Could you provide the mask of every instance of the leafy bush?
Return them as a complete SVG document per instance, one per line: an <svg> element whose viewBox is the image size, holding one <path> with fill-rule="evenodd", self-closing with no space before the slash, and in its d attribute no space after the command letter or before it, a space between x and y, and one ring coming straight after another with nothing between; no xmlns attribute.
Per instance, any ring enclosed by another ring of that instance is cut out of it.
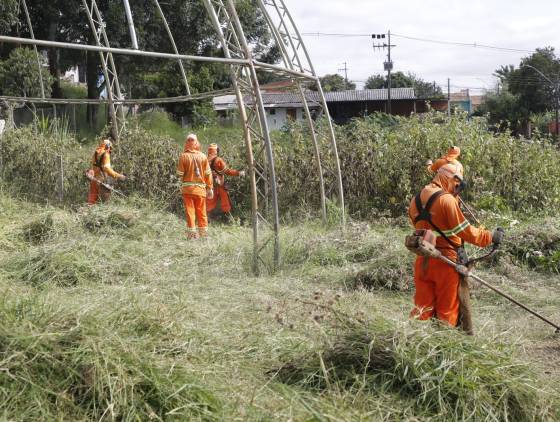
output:
<svg viewBox="0 0 560 422"><path fill-rule="evenodd" d="M548 218L550 219L539 220L537 224L524 225L509 232L504 243L503 248L517 263L526 264L535 269L546 272L560 273L560 227L556 218Z"/></svg>
<svg viewBox="0 0 560 422"><path fill-rule="evenodd" d="M13 190L21 192L43 201L56 201L60 197L61 189L61 166L63 171L63 189L64 199L69 202L85 202L86 192L86 180L83 174L88 166L88 162L80 145L64 132L53 133L50 129L54 129L56 125L45 125L44 127L38 126L30 126L7 131L0 137L1 177L9 183Z"/></svg>
<svg viewBox="0 0 560 422"><path fill-rule="evenodd" d="M490 208L510 209L528 212L541 211L554 212L560 201L560 167L556 164L560 159L560 153L546 138L529 141L512 137L506 134L495 134L488 131L486 122L482 119L466 120L461 114L449 117L434 113L403 118L395 116L396 124L390 126L376 118L354 119L349 125L336 127L346 203L351 213L358 216L367 217L378 211L389 210L395 215L404 214L413 195L431 180L425 170L425 160L439 158L453 144L462 148L461 159L469 186L465 197L470 200L491 195L496 199ZM310 136L307 130L299 121L286 129L275 147L280 200L280 204L319 204L319 193ZM327 189L335 187L335 178L327 172L325 178ZM327 157L323 159L332 169L332 158ZM323 150L327 149L327 142L323 139Z"/></svg>
<svg viewBox="0 0 560 422"><path fill-rule="evenodd" d="M369 218L387 214L397 216L405 215L410 200L430 179L425 166L426 160L441 157L452 144L462 148L461 160L464 165L469 187L464 197L488 210L553 214L560 202L560 153L546 138L529 141L489 132L483 119L466 120L461 114L448 117L434 112L407 118L393 117L387 120L380 117L353 120L349 125L336 127L346 204L351 214L359 218ZM59 179L58 155L63 154L65 199L74 203L84 201L87 188L82 173L88 167L92 149L84 150L66 136L56 136L45 129L22 128L7 132L0 142L0 150L3 160L2 175L21 190L42 198L56 199ZM116 170L126 173L131 178L120 186L128 195L134 193L144 198L157 201L174 210L180 209L181 203L174 167L183 148L172 137L132 124L116 146L113 161ZM309 132L303 122L294 122L282 132L273 134L273 138L280 209L286 219L301 219L303 210L309 215L317 215L320 199L314 154ZM219 130L204 129L199 133L204 150L211 141L220 143L229 165L234 168L246 168L245 151L241 133L236 129ZM238 211L250 209L250 192L248 179L228 178L231 195ZM336 191L336 180L332 172L324 171L327 193ZM322 158L326 167L334 168L332 154L325 153ZM329 141L320 137L320 150L329 151ZM319 128L324 131L325 121L317 121Z"/></svg>

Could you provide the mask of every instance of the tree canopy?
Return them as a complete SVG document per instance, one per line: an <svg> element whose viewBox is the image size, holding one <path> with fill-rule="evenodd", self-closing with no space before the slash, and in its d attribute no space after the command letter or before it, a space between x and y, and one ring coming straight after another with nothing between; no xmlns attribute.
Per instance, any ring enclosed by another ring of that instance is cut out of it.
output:
<svg viewBox="0 0 560 422"><path fill-rule="evenodd" d="M338 74L327 74L319 78L322 87L324 92L339 91L348 90L352 90L356 89L356 84L352 82L347 80ZM317 90L316 84L312 84L309 88L313 90Z"/></svg>
<svg viewBox="0 0 560 422"><path fill-rule="evenodd" d="M503 128L509 127L516 132L520 131L531 118L531 115L544 113L555 109L557 98L560 93L555 90L560 86L560 60L556 55L552 47L538 49L532 54L522 59L518 67L511 65L503 65L493 73L500 81L501 89L499 93L489 95L486 103L478 110L477 114L487 114L491 123Z"/></svg>
<svg viewBox="0 0 560 422"><path fill-rule="evenodd" d="M434 83L427 82L410 72L406 74L400 71L392 73L391 78L391 87L394 88L410 87L414 88L416 96L420 98L431 98L444 96L440 88ZM365 87L367 89L386 89L388 85L387 75L376 74L371 76L366 80Z"/></svg>
<svg viewBox="0 0 560 422"><path fill-rule="evenodd" d="M114 55L121 85L126 96L137 98L174 96L187 94L176 61L132 56ZM94 38L81 2L76 0L27 0L36 38L62 42L94 44ZM168 0L161 4L174 36L179 52L184 54L214 56L223 56L221 46L209 19L203 3L198 0ZM47 53L49 69L52 79L52 95L57 98L63 95L60 86L61 73L78 64L87 70L88 98L98 98L105 86L100 86L101 64L98 53L86 53L75 50L44 49ZM172 47L153 0L130 0L139 46L143 50L172 52ZM279 53L272 43L272 39L264 17L254 6L251 0L240 0L235 3L248 40L253 46L258 60L273 63L279 59ZM184 62L192 92L201 92L230 86L229 69L224 65ZM122 1L98 0L97 3L106 25L106 30L112 47L131 48L130 35L126 23ZM0 33L29 36L29 31L23 13L17 14L17 0L1 0L0 5ZM166 105L168 111L179 114L187 114L192 111L193 103ZM13 46L5 46L0 53L0 60L7 58Z"/></svg>

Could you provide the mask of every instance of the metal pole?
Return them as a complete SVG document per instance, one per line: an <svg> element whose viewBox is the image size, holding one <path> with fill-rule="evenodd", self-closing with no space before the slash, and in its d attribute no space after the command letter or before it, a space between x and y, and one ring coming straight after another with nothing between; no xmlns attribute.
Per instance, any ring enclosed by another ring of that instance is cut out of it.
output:
<svg viewBox="0 0 560 422"><path fill-rule="evenodd" d="M167 20L160 5L158 0L153 0L156 6L158 13L164 24L164 26L168 34L174 52L177 56L179 53L175 41ZM179 59L178 62L183 79L186 89L188 95L191 94L189 85L184 65L181 59Z"/></svg>
<svg viewBox="0 0 560 422"><path fill-rule="evenodd" d="M131 10L130 5L128 0L123 0L124 7L127 20L133 48L134 50L138 50L139 49L138 44L134 23Z"/></svg>
<svg viewBox="0 0 560 422"><path fill-rule="evenodd" d="M320 148L316 129L305 93L299 81L294 81L301 97L305 115L309 125L314 149L315 161L319 180L319 184L321 207L321 213L323 221L326 225L327 221L326 198L324 181L323 168L321 160ZM268 23L274 37L283 55L285 65L293 69L295 64L302 71L304 71L304 67L298 55L291 56L284 41L279 29L274 24L271 17L266 8L263 0L259 0L260 7ZM288 42L294 52L297 50L292 38L288 36ZM281 20L281 24L285 32L289 33L285 20ZM274 4L276 12L281 15L277 5ZM291 60L294 58L296 59L296 64Z"/></svg>
<svg viewBox="0 0 560 422"><path fill-rule="evenodd" d="M58 158L59 164L59 201L63 203L64 197L64 175L63 160L63 156L59 154Z"/></svg>
<svg viewBox="0 0 560 422"><path fill-rule="evenodd" d="M237 103L241 121L243 126L246 151L246 158L249 172L248 172L251 188L251 206L253 230L253 260L252 265L253 273L258 275L259 269L258 255L259 253L259 243L258 245L259 233L258 200L255 171L255 166L250 127L248 121L247 111L245 106L243 94L236 78L236 69L230 69L232 84L235 91ZM232 57L218 17L209 0L203 0L208 13L220 39L225 57L229 59Z"/></svg>
<svg viewBox="0 0 560 422"><path fill-rule="evenodd" d="M447 115L449 116L451 115L450 104L450 78L448 78L447 89Z"/></svg>
<svg viewBox="0 0 560 422"><path fill-rule="evenodd" d="M44 47L48 47L72 49L86 51L102 52L116 54L134 56L148 57L170 59L174 60L181 59L189 61L211 63L241 65L245 66L249 66L249 60L243 59L239 59L199 56L167 53L111 47L106 47L99 45L92 45L41 40L7 36L0 36L0 42L15 44L35 45ZM316 77L311 75L262 62L254 60L252 62L255 67L279 73L283 75L289 75L298 78L315 81Z"/></svg>
<svg viewBox="0 0 560 422"><path fill-rule="evenodd" d="M387 68L388 74L388 88L387 92L388 96L388 106L387 108L388 114L392 114L391 105L391 87L392 83L391 78L391 70L392 66L391 57L391 42L390 29L388 32L388 64Z"/></svg>
<svg viewBox="0 0 560 422"><path fill-rule="evenodd" d="M34 45L34 50L37 62L39 75L39 82L41 93L41 97L45 99L45 91L42 73L42 67L39 53L36 45ZM22 3L27 23L30 33L31 38L35 40L34 32L29 12L27 7L26 0L22 0Z"/></svg>
<svg viewBox="0 0 560 422"><path fill-rule="evenodd" d="M317 84L320 102L327 119L328 129L328 133L331 144L331 148L334 155L335 165L335 172L337 180L337 186L341 216L341 224L344 230L346 223L346 218L344 192L341 167L340 162L334 129L322 87L316 73L306 46L302 38L301 34L283 0L278 0L282 6L283 10L283 15L287 17L293 27L299 46L304 53L312 75L312 78Z"/></svg>
<svg viewBox="0 0 560 422"><path fill-rule="evenodd" d="M560 105L560 83L556 85L555 105L556 123L556 139L559 143L560 141L560 128L559 123L560 125L560 120L558 114L558 108Z"/></svg>
<svg viewBox="0 0 560 422"><path fill-rule="evenodd" d="M274 243L273 272L278 268L280 260L280 246L279 231L280 225L277 192L277 184L272 146L262 95L259 85L256 70L252 58L252 52L248 44L234 4L232 0L227 0L227 7L239 35L239 39L241 46L245 51L245 56L249 61L248 69L250 73L254 93L257 104L256 104L261 124L270 174L269 177L269 184L271 188L271 202L273 217Z"/></svg>
<svg viewBox="0 0 560 422"><path fill-rule="evenodd" d="M556 333L560 333L560 326L554 323L548 319L515 299L507 294L498 289L482 279L479 276L469 271L467 276L474 279L501 296L535 316L556 329ZM458 264L454 262L440 253L438 258L443 261L454 267L460 274L464 272L465 267Z"/></svg>

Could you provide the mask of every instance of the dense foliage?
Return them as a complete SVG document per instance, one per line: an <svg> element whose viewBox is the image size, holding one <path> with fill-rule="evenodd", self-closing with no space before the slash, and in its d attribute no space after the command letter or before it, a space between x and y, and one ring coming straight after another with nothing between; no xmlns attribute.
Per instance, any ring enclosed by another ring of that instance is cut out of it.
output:
<svg viewBox="0 0 560 422"><path fill-rule="evenodd" d="M403 118L382 119L378 116L355 120L349 125L336 127L338 145L347 207L353 216L369 218L388 212L395 216L405 214L410 200L417 191L431 179L426 170L426 160L440 158L452 144L462 148L461 158L469 185L464 197L480 208L501 211L554 213L560 201L560 152L546 138L529 140L487 132L485 119L466 120L462 115L448 117L435 113L426 115ZM88 166L92 150L81 148L67 137L59 139L36 128L24 128L8 132L0 142L0 149L4 158L2 173L5 179L31 193L51 198L56 197L59 173L56 156L64 156L65 199L73 201L85 196L86 190L82 174ZM174 177L175 164L182 149L171 137L129 124L129 130L117 145L113 161L115 169L126 172L131 178L119 187L130 194L134 193L176 207L178 202L176 181ZM280 208L286 217L304 210L311 215L318 214L319 197L318 180L309 132L301 123L295 123L273 136ZM246 168L242 136L240 130L200 132L203 149L211 142L218 142L231 167ZM228 178L232 195L239 211L250 209L248 179ZM321 138L324 163L332 168L332 155L328 154L329 142ZM326 191L336 192L336 181L332 174L325 172Z"/></svg>
<svg viewBox="0 0 560 422"><path fill-rule="evenodd" d="M381 210L387 210L396 215L404 214L413 195L430 180L425 167L426 160L440 158L452 144L462 148L461 160L464 165L469 188L466 192L466 199L475 201L481 207L490 209L553 212L560 200L560 169L556 164L560 158L560 152L546 140L534 139L530 141L512 137L506 134L494 134L487 131L485 119L467 121L461 114L450 118L435 113L396 119L396 124L375 118L356 119L349 125L337 127L337 137L347 206L354 215L367 216ZM277 147L277 172L283 183L280 189L281 202L318 204L318 189L309 189L317 182L312 168L313 162L310 141L305 129L294 125L283 134L284 142ZM334 186L335 180L327 175L328 186Z"/></svg>
<svg viewBox="0 0 560 422"><path fill-rule="evenodd" d="M424 80L413 73L409 72L406 74L398 70L391 75L391 88L408 87L413 87L417 98L438 98L444 96L441 87L437 86L435 82L429 82ZM373 89L388 88L388 80L386 75L375 74L371 76L366 80L365 87L367 89Z"/></svg>
<svg viewBox="0 0 560 422"><path fill-rule="evenodd" d="M12 51L6 60L0 62L0 95L26 97L41 97L40 78L42 78L45 92L45 96L50 97L51 93L51 86L53 79L49 72L43 67L44 61L41 56L39 63L33 49L27 48L17 48ZM40 62L41 68L38 67Z"/></svg>

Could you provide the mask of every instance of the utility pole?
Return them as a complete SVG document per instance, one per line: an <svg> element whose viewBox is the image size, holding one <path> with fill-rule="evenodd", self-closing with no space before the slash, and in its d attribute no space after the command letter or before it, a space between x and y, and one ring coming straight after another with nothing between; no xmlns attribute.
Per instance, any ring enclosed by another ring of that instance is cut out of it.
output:
<svg viewBox="0 0 560 422"><path fill-rule="evenodd" d="M449 117L451 113L450 106L450 78L448 78L447 85L447 113Z"/></svg>
<svg viewBox="0 0 560 422"><path fill-rule="evenodd" d="M384 64L384 70L387 71L387 113L392 115L391 106L391 89L392 85L391 80L391 74L393 67L393 63L391 59L391 48L397 46L391 44L391 40L390 37L391 35L390 30L385 34L372 34L372 39L385 39L387 35L387 43L383 42L382 44L373 44L373 48L383 49L387 48L388 53L387 56L387 60Z"/></svg>
<svg viewBox="0 0 560 422"><path fill-rule="evenodd" d="M344 68L338 69L338 71L344 71L344 75L346 76L344 78L345 82L345 90L349 89L348 88L348 78L347 73L348 69L347 66L347 62L344 62Z"/></svg>

